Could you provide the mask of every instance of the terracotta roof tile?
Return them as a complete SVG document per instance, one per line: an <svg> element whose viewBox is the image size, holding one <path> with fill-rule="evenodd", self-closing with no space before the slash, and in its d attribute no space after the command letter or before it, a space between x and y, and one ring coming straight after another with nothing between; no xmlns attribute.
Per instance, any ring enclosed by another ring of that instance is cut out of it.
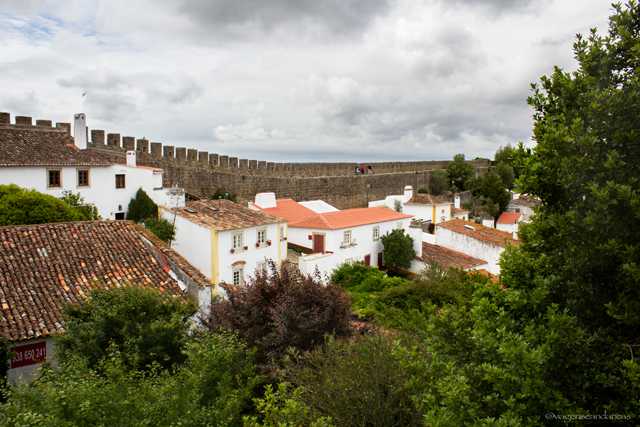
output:
<svg viewBox="0 0 640 427"><path fill-rule="evenodd" d="M201 286L212 285L199 271L140 225L135 225L128 221L91 221L83 222L12 226L0 227L0 304L2 315L0 326L2 334L11 341L42 337L55 332L63 332L65 322L60 310L64 304L78 302L91 288L134 285L161 290L179 298L186 298L178 284L168 273L167 264L178 265Z"/></svg>
<svg viewBox="0 0 640 427"><path fill-rule="evenodd" d="M451 207L451 214L453 215L457 215L470 213L470 212L466 210L453 207Z"/></svg>
<svg viewBox="0 0 640 427"><path fill-rule="evenodd" d="M107 159L98 154L77 148L72 137L63 133L18 129L0 129L0 166L67 166L108 166L112 164Z"/></svg>
<svg viewBox="0 0 640 427"><path fill-rule="evenodd" d="M517 240L513 239L512 233L510 233L488 227L472 222L459 219L452 220L436 224L436 227L441 227L462 234L472 237L478 240L504 248L508 244L516 246L521 243ZM473 230L464 226L473 227Z"/></svg>
<svg viewBox="0 0 640 427"><path fill-rule="evenodd" d="M518 199L513 199L508 203L513 204L520 205L533 208L533 207L537 206L541 203L540 201L526 196L520 195Z"/></svg>
<svg viewBox="0 0 640 427"><path fill-rule="evenodd" d="M170 209L166 207L161 208L175 213L196 223L218 231L232 230L256 226L276 223L285 221L279 217L266 212L253 210L228 200L200 200L196 201L187 202L185 207ZM211 208L219 209L216 211L212 210Z"/></svg>
<svg viewBox="0 0 640 427"><path fill-rule="evenodd" d="M294 227L320 229L341 229L382 222L400 220L413 217L413 215L402 214L384 207L373 207L371 208L365 208L351 209L334 212L330 212L321 214L317 214L313 217L290 223L289 226Z"/></svg>
<svg viewBox="0 0 640 427"><path fill-rule="evenodd" d="M438 197L427 194L419 193L414 195L405 203L408 204L435 205L445 205L447 204L452 205L452 203L444 200Z"/></svg>
<svg viewBox="0 0 640 427"><path fill-rule="evenodd" d="M497 223L504 224L512 224L516 221L520 221L523 215L522 213L507 212L503 212L497 221Z"/></svg>
<svg viewBox="0 0 640 427"><path fill-rule="evenodd" d="M298 221L315 216L317 213L310 209L291 199L276 199L276 207L268 208L262 208L257 205L253 204L261 210L285 219L292 222Z"/></svg>
<svg viewBox="0 0 640 427"><path fill-rule="evenodd" d="M435 262L445 269L451 266L463 269L467 269L487 264L487 261L475 258L462 253L441 246L430 244L426 242L422 242L422 256L418 259L424 263Z"/></svg>

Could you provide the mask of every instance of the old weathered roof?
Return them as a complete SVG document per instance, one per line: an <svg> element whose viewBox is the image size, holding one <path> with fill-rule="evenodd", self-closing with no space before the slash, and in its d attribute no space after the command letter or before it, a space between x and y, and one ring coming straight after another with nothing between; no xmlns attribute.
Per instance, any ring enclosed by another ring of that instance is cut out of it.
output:
<svg viewBox="0 0 640 427"><path fill-rule="evenodd" d="M19 129L0 129L0 166L108 166L112 163L99 154L77 148L72 137L64 133Z"/></svg>
<svg viewBox="0 0 640 427"><path fill-rule="evenodd" d="M419 193L414 195L404 204L410 204L433 205L452 205L452 203L444 200L438 197L427 194Z"/></svg>
<svg viewBox="0 0 640 427"><path fill-rule="evenodd" d="M512 204L524 206L532 208L540 204L541 203L540 201L526 196L520 195L518 199L513 199L508 203Z"/></svg>
<svg viewBox="0 0 640 427"><path fill-rule="evenodd" d="M317 215L316 212L301 204L291 199L277 199L276 202L277 207L265 208L260 207L254 203L251 204L257 207L264 212L269 213L288 220L294 222Z"/></svg>
<svg viewBox="0 0 640 427"><path fill-rule="evenodd" d="M451 266L463 269L467 269L487 264L487 261L475 258L462 253L441 246L430 244L426 242L422 242L422 256L418 259L425 263L435 262L445 269Z"/></svg>
<svg viewBox="0 0 640 427"><path fill-rule="evenodd" d="M61 309L65 303L79 302L91 289L108 287L135 286L157 289L178 298L186 298L176 280L169 275L170 263L178 266L201 286L212 284L199 271L142 226L126 221L89 221L82 222L11 226L0 227L0 307L2 315L0 326L2 334L9 340L23 340L41 337L65 330Z"/></svg>
<svg viewBox="0 0 640 427"><path fill-rule="evenodd" d="M520 242L514 239L511 233L484 226L480 224L459 219L456 219L436 224L436 227L441 227L476 239L488 243L504 248L509 244L517 246Z"/></svg>
<svg viewBox="0 0 640 427"><path fill-rule="evenodd" d="M293 227L317 229L330 229L328 230L342 229L389 221L395 221L413 217L413 215L403 214L389 209L385 207L372 207L368 208L349 209L345 210L320 214L295 222L290 222L289 227Z"/></svg>
<svg viewBox="0 0 640 427"><path fill-rule="evenodd" d="M453 207L451 207L451 215L458 215L470 213L470 212L466 210Z"/></svg>
<svg viewBox="0 0 640 427"><path fill-rule="evenodd" d="M253 210L228 200L200 200L196 201L187 202L185 207L171 209L170 211L203 226L219 231L232 230L256 226L271 224L285 221L284 219L266 212ZM218 209L217 211L210 209L212 208Z"/></svg>

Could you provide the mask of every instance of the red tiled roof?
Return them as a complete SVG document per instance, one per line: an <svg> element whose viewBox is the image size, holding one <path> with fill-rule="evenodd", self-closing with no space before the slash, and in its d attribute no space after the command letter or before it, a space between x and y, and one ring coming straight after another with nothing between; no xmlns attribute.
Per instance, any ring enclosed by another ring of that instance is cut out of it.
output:
<svg viewBox="0 0 640 427"><path fill-rule="evenodd" d="M441 227L458 233L463 234L481 241L505 248L507 244L509 244L516 246L521 243L517 240L513 239L512 233L506 232L471 222L460 219L456 219L436 224L436 227ZM464 226L473 227L473 230Z"/></svg>
<svg viewBox="0 0 640 427"><path fill-rule="evenodd" d="M0 129L0 166L107 166L112 165L107 159L98 154L77 148L74 144L74 138L63 133L18 129Z"/></svg>
<svg viewBox="0 0 640 427"><path fill-rule="evenodd" d="M253 210L228 200L200 200L187 202L185 207L170 209L164 206L163 209L173 212L196 223L218 231L232 230L256 226L276 223L285 221L279 217L266 212ZM218 209L218 211L213 211L210 207ZM191 210L196 212L189 212Z"/></svg>
<svg viewBox="0 0 640 427"><path fill-rule="evenodd" d="M480 269L475 271L479 272L478 273L488 277L491 281L493 284L498 283L500 280L499 276L497 276L489 272L488 270L484 269ZM504 289L505 288L501 285L500 287Z"/></svg>
<svg viewBox="0 0 640 427"><path fill-rule="evenodd" d="M252 204L261 210L285 219L292 222L298 221L317 215L316 212L291 199L276 199L276 207L268 208L262 208L257 205Z"/></svg>
<svg viewBox="0 0 640 427"><path fill-rule="evenodd" d="M382 222L400 220L413 217L413 215L402 214L384 207L373 207L371 208L365 208L351 209L334 212L329 212L321 214L317 214L313 217L290 223L288 227L293 227L319 229L341 229Z"/></svg>
<svg viewBox="0 0 640 427"><path fill-rule="evenodd" d="M425 263L435 262L445 269L451 266L463 269L467 269L487 264L487 261L471 257L467 255L441 246L430 244L426 242L422 242L422 257L418 258Z"/></svg>
<svg viewBox="0 0 640 427"><path fill-rule="evenodd" d="M505 212L501 214L501 215L497 221L497 223L504 224L512 224L516 222L521 220L523 213Z"/></svg>
<svg viewBox="0 0 640 427"><path fill-rule="evenodd" d="M82 222L11 226L0 227L0 309L2 313L0 324L1 334L11 341L42 337L65 330L61 309L65 303L76 303L91 289L117 286L139 286L161 290L175 297L187 298L177 283L168 273L171 265L179 267L200 286L211 285L210 281L182 257L141 226L127 221L90 221Z"/></svg>
<svg viewBox="0 0 640 427"><path fill-rule="evenodd" d="M466 210L453 207L451 207L451 214L453 215L457 215L470 213L470 212Z"/></svg>
<svg viewBox="0 0 640 427"><path fill-rule="evenodd" d="M433 205L443 205L447 204L452 205L452 203L444 200L438 197L427 194L419 193L414 195L404 204L410 204Z"/></svg>

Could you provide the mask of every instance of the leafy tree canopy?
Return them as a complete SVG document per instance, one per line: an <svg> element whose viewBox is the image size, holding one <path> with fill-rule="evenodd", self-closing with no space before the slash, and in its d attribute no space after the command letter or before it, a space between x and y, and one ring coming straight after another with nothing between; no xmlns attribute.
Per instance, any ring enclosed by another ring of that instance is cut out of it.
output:
<svg viewBox="0 0 640 427"><path fill-rule="evenodd" d="M193 302L186 303L178 299L171 298L158 291L131 286L126 286L121 288L97 289L91 292L86 300L79 304L68 305L65 309L68 320L66 324L67 332L58 336L56 342L58 350L57 358L64 361L75 355L79 355L87 360L90 366L95 367L107 355L110 345L122 353L123 363L132 368L145 368L155 363L164 368L169 368L184 361L183 349L186 342L186 332L190 325L189 318L197 311Z"/></svg>
<svg viewBox="0 0 640 427"><path fill-rule="evenodd" d="M10 225L37 224L73 221L80 221L85 219L81 213L58 198L32 190L24 189L13 184L8 185L0 185L0 226Z"/></svg>
<svg viewBox="0 0 640 427"><path fill-rule="evenodd" d="M407 234L405 234L403 229L394 229L391 233L387 232L384 236L381 236L381 241L384 247L383 250L383 261L385 266L398 269L409 269L411 266L411 261L415 258L416 254L413 245L414 241L412 237Z"/></svg>
<svg viewBox="0 0 640 427"><path fill-rule="evenodd" d="M165 218L157 218L149 217L144 220L145 227L151 231L155 235L168 245L175 239L175 235L176 229L172 222L171 222Z"/></svg>
<svg viewBox="0 0 640 427"><path fill-rule="evenodd" d="M492 172L485 172L481 177L474 181L473 186L473 193L476 198L481 197L494 203L498 204L498 212L494 212L495 216L505 211L511 199L511 197L498 175Z"/></svg>
<svg viewBox="0 0 640 427"><path fill-rule="evenodd" d="M475 168L473 164L469 163L465 160L465 155L461 153L454 156L453 161L448 165L447 169L448 179L453 182L452 189L462 190L467 189L468 185L467 183L475 177Z"/></svg>
<svg viewBox="0 0 640 427"><path fill-rule="evenodd" d="M131 199L128 208L126 219L131 221L138 222L147 218L158 218L158 206L141 187L136 193L136 197Z"/></svg>
<svg viewBox="0 0 640 427"><path fill-rule="evenodd" d="M495 172L499 176L502 183L509 190L513 189L515 181L515 175L514 168L510 165L504 162L501 162L497 164Z"/></svg>
<svg viewBox="0 0 640 427"><path fill-rule="evenodd" d="M97 207L92 205L88 205L84 203L85 198L81 196L79 192L75 194L69 190L64 190L63 195L60 199L64 202L69 206L77 210L81 216L83 220L100 220L102 219L98 213Z"/></svg>
<svg viewBox="0 0 640 427"><path fill-rule="evenodd" d="M494 158L496 165L500 163L505 163L511 166L515 162L516 148L511 145L512 144L508 144L502 148L502 146L494 153Z"/></svg>
<svg viewBox="0 0 640 427"><path fill-rule="evenodd" d="M431 173L429 185L432 194L437 196L443 194L449 187L450 182L448 172L444 169L438 168Z"/></svg>

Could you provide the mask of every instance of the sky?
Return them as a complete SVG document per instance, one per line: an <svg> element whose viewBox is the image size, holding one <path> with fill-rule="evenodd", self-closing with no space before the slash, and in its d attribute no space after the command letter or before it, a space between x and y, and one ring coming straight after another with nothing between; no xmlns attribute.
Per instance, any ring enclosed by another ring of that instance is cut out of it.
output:
<svg viewBox="0 0 640 427"><path fill-rule="evenodd" d="M606 36L612 8L608 0L78 0L0 0L0 111L58 122L72 122L74 113L86 113L88 128L235 157L280 162L354 162L446 160L461 152L468 158L492 158L499 147L520 142L532 147L532 108L526 104L533 84L558 66L569 72L577 68L572 48L577 33L588 34L591 28Z"/></svg>

